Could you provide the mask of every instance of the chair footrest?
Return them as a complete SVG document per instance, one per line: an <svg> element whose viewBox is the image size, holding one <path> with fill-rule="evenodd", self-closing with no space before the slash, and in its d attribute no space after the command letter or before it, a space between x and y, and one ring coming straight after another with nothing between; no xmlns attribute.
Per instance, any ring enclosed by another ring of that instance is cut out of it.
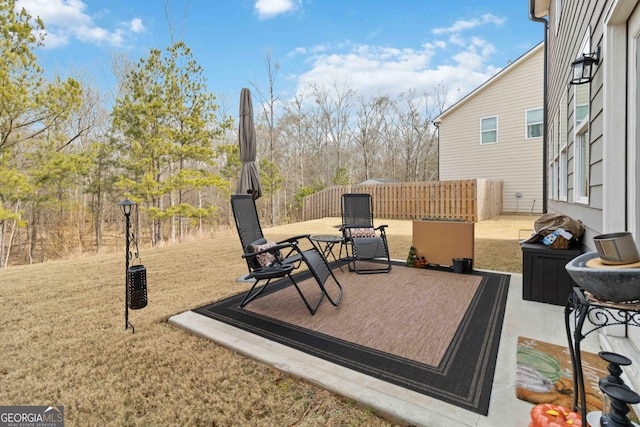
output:
<svg viewBox="0 0 640 427"><path fill-rule="evenodd" d="M247 277L254 278L259 279L259 280L272 278L281 277L291 272L294 268L294 266L290 264L281 265L265 267L253 270Z"/></svg>

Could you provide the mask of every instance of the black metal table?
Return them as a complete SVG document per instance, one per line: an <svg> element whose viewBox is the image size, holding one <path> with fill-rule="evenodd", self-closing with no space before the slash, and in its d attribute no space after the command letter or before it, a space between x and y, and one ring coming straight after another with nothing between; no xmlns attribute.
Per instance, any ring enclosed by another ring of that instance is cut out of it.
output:
<svg viewBox="0 0 640 427"><path fill-rule="evenodd" d="M339 243L342 243L344 239L342 236L334 235L311 235L310 238L312 241L317 243L318 249L328 262L329 260L328 256L331 255L336 263L338 260L333 251L334 246ZM339 264L340 271L343 271L341 265Z"/></svg>
<svg viewBox="0 0 640 427"><path fill-rule="evenodd" d="M565 324L572 365L573 377L573 411L580 410L582 420L586 420L586 400L581 355L581 342L587 335L604 327L613 325L636 326L640 327L640 303L611 303L598 300L591 297L582 289L575 286L569 296L565 309ZM588 318L592 328L583 333L584 324ZM571 319L573 314L573 334L571 330L572 323Z"/></svg>

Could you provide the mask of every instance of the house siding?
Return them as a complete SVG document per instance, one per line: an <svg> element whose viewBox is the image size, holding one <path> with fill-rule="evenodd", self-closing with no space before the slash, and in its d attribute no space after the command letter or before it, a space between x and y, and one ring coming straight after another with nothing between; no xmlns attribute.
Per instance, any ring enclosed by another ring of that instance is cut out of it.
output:
<svg viewBox="0 0 640 427"><path fill-rule="evenodd" d="M590 85L581 85L589 88L589 138L590 142L589 155L589 196L587 204L576 203L574 183L575 151L574 99L577 86L568 85L571 78L571 62L581 54L580 50L585 34L590 33L590 52L595 51L596 47L602 45L603 33L603 16L607 0L562 1L562 3L562 12L557 33L551 31L548 40L548 118L558 114L561 103L566 101L567 111L567 200L563 201L551 194L548 203L548 211L563 213L581 221L585 224L586 231L583 240L584 250L593 250L592 237L602 232L603 188L603 124L602 65L606 58L602 59L595 70L594 78ZM550 21L558 22L558 17L553 16L556 0L552 0L550 6ZM553 153L554 147L549 147L549 153ZM559 142L548 140L550 144Z"/></svg>
<svg viewBox="0 0 640 427"><path fill-rule="evenodd" d="M567 178L571 189L565 202L550 194L548 200L548 211L561 213L581 220L587 229L582 241L584 251L594 251L593 237L598 234L627 230L632 231L636 242L640 242L640 203L638 196L640 189L640 157L639 136L632 131L640 100L634 99L633 82L640 75L628 73L630 55L628 50L629 32L638 28L629 26L629 18L638 19L640 2L629 0L562 0L562 17L554 16L558 0L551 0L548 17L551 27L548 38L547 95L549 117L555 117L562 105L568 106L566 139L569 145ZM591 83L585 86L589 88L590 111L589 120L589 200L587 205L573 202L574 137L572 103L575 89L568 85L571 75L571 62L579 55L582 42L586 33L590 33L590 52L600 47L600 60ZM628 339L610 339L608 327L600 330L600 339L603 349L616 352L631 358L633 364L625 369L631 387L640 392L640 328L612 329L612 333L622 332ZM546 129L552 129L553 125L550 121ZM553 30L558 22L558 31Z"/></svg>
<svg viewBox="0 0 640 427"><path fill-rule="evenodd" d="M543 138L526 139L526 110L543 108L543 45L538 45L481 87L439 117L439 176L441 180L482 178L487 179L499 179L503 181L503 212L508 213L541 213L543 205L542 185L543 179L542 156ZM498 116L498 143L480 144L480 118ZM522 193L518 198L515 193Z"/></svg>

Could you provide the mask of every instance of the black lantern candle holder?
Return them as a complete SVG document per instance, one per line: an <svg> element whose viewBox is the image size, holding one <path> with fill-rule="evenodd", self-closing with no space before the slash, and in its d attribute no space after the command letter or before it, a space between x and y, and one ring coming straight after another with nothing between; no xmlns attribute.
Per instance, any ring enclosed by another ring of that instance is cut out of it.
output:
<svg viewBox="0 0 640 427"><path fill-rule="evenodd" d="M136 246L135 258L139 259L139 251L134 236L131 232L131 228L130 217L132 209L135 203L130 200L126 199L119 203L125 218L125 233L126 237L125 260L125 330L131 327L132 333L136 333L133 324L129 321L128 314L129 308L134 309L139 309L144 308L147 304L147 292L146 269L143 265L128 266L132 256L130 249L131 243L134 242Z"/></svg>
<svg viewBox="0 0 640 427"><path fill-rule="evenodd" d="M128 268L127 272L128 278L128 308L135 310L144 308L147 304L147 293L146 268L142 265L136 265Z"/></svg>

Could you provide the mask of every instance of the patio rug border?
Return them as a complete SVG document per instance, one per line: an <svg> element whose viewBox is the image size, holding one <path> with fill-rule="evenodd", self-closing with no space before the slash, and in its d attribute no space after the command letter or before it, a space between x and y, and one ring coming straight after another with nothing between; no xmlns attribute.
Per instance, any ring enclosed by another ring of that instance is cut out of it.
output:
<svg viewBox="0 0 640 427"><path fill-rule="evenodd" d="M482 276L482 280L439 366L432 366L352 343L261 315L239 307L239 303L244 296L244 292L233 296L192 310L196 313L208 317L339 365L483 415L488 415L489 404L508 293L510 275L491 272L473 271L473 275ZM291 284L286 280L280 280L265 290L264 295L277 291ZM295 279L303 280L309 276L308 272L298 273ZM399 262L392 262L394 268L411 268ZM442 271L452 271L447 268L430 267ZM332 267L338 268L335 262Z"/></svg>

